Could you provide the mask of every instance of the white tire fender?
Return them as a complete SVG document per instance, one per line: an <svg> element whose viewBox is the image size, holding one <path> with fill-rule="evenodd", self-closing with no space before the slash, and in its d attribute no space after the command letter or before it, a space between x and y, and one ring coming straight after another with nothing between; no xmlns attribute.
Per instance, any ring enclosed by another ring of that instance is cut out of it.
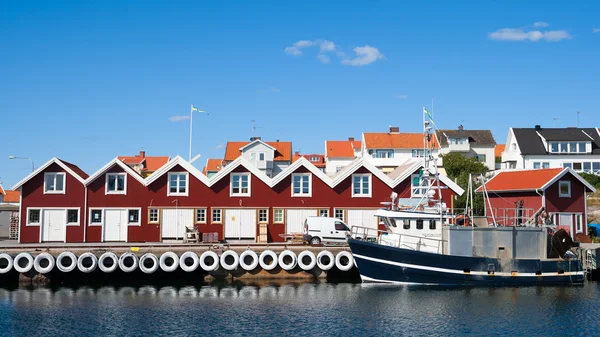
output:
<svg viewBox="0 0 600 337"><path fill-rule="evenodd" d="M277 255L274 251L270 250L265 250L260 254L259 259L259 263L262 269L269 271L272 270L277 267L278 263L278 259ZM267 257L271 257L271 262L267 264L265 260Z"/></svg>
<svg viewBox="0 0 600 337"><path fill-rule="evenodd" d="M239 259L239 263L242 268L247 271L251 271L258 267L259 262L259 258L257 254L253 251L249 249L240 254ZM248 264L245 260L249 257L252 259L252 262Z"/></svg>
<svg viewBox="0 0 600 337"><path fill-rule="evenodd" d="M44 252L39 254L35 257L34 263L34 267L37 272L43 274L49 273L53 269L55 265L55 261L54 256L48 253ZM41 263L43 260L47 260L47 265L44 267L42 267Z"/></svg>
<svg viewBox="0 0 600 337"><path fill-rule="evenodd" d="M4 267L0 267L0 274L4 274L10 271L13 267L13 260L12 256L6 253L1 253L0 256L0 260L5 259L6 261L6 266Z"/></svg>
<svg viewBox="0 0 600 337"><path fill-rule="evenodd" d="M235 251L231 250L227 250L221 255L220 260L221 266L226 270L231 271L237 269L237 268L239 264L239 257L237 253ZM233 259L234 260L230 263L227 262L227 257L229 257L230 255Z"/></svg>
<svg viewBox="0 0 600 337"><path fill-rule="evenodd" d="M96 255L90 252L85 252L79 256L77 263L77 266L79 270L85 273L89 273L95 270L97 266L98 259L97 259ZM91 265L87 266L83 265L83 261L87 259L91 260Z"/></svg>
<svg viewBox="0 0 600 337"><path fill-rule="evenodd" d="M98 260L98 266L101 271L105 273L110 273L115 271L119 265L119 259L118 257L115 253L111 252L106 252L102 254ZM112 260L112 264L108 266L105 264L107 260Z"/></svg>
<svg viewBox="0 0 600 337"><path fill-rule="evenodd" d="M196 253L189 251L182 254L179 260L179 265L181 269L187 272L191 272L196 270L199 264L199 259ZM192 265L188 265L184 262L191 258L192 260Z"/></svg>
<svg viewBox="0 0 600 337"><path fill-rule="evenodd" d="M17 255L14 259L13 265L16 271L20 273L24 273L28 272L33 268L34 260L34 259L31 254L24 252L22 252ZM27 260L26 264L22 267L20 263L23 259Z"/></svg>
<svg viewBox="0 0 600 337"><path fill-rule="evenodd" d="M136 270L138 268L139 262L137 255L131 252L124 252L119 258L118 264L120 269L124 272L132 272ZM132 262L130 266L127 266L125 263L126 260L131 260Z"/></svg>
<svg viewBox="0 0 600 337"><path fill-rule="evenodd" d="M162 254L160 258L159 264L161 269L166 272L172 272L176 270L179 266L179 256L175 253L170 251ZM166 262L168 261L172 261L170 265Z"/></svg>
<svg viewBox="0 0 600 337"><path fill-rule="evenodd" d="M219 265L219 258L217 254L213 251L206 251L201 254L200 261L200 265L203 270L208 271L214 271L218 269ZM208 257L212 258L212 263L210 264L207 263L206 260Z"/></svg>
<svg viewBox="0 0 600 337"><path fill-rule="evenodd" d="M336 262L335 261L335 256L330 251L324 250L317 255L317 264L318 268L324 271L327 271L334 267ZM324 259L325 258L329 259L327 263L323 261Z"/></svg>
<svg viewBox="0 0 600 337"><path fill-rule="evenodd" d="M351 253L347 251L340 251L336 256L335 263L337 268L342 271L349 271L353 266L353 257ZM342 258L343 258L346 257L347 259L347 264L342 263Z"/></svg>
<svg viewBox="0 0 600 337"><path fill-rule="evenodd" d="M302 270L307 271L312 270L316 265L316 260L317 260L315 255L312 251L306 250L305 250L298 254L297 261L298 264ZM305 263L304 263L304 258L309 258L311 262Z"/></svg>
<svg viewBox="0 0 600 337"><path fill-rule="evenodd" d="M295 253L290 250L284 250L279 256L278 261L281 268L288 271L291 270L296 267L297 263L297 258ZM286 256L287 257L291 258L291 262L287 263L285 261Z"/></svg>

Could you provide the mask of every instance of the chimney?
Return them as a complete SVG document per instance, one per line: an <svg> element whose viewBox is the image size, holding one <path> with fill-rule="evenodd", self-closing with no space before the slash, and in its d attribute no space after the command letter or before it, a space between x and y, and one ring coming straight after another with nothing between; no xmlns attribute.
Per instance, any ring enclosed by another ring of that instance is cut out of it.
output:
<svg viewBox="0 0 600 337"><path fill-rule="evenodd" d="M354 141L354 137L349 137L348 140L350 141Z"/></svg>
<svg viewBox="0 0 600 337"><path fill-rule="evenodd" d="M139 152L139 156L143 158L145 158L145 151L141 150Z"/></svg>
<svg viewBox="0 0 600 337"><path fill-rule="evenodd" d="M397 126L390 126L389 128L389 132L392 133L399 133L399 127Z"/></svg>
<svg viewBox="0 0 600 337"><path fill-rule="evenodd" d="M297 151L295 152L294 153L295 156L299 156L299 152Z"/></svg>
<svg viewBox="0 0 600 337"><path fill-rule="evenodd" d="M535 129L538 130L542 129L541 128L541 125L535 125Z"/></svg>
<svg viewBox="0 0 600 337"><path fill-rule="evenodd" d="M261 137L257 136L253 137L251 137L250 140L252 142L256 140L261 140Z"/></svg>
<svg viewBox="0 0 600 337"><path fill-rule="evenodd" d="M277 139L276 142L279 142L281 140Z"/></svg>
<svg viewBox="0 0 600 337"><path fill-rule="evenodd" d="M464 129L463 130L463 125L462 124L458 126L458 131L463 131Z"/></svg>

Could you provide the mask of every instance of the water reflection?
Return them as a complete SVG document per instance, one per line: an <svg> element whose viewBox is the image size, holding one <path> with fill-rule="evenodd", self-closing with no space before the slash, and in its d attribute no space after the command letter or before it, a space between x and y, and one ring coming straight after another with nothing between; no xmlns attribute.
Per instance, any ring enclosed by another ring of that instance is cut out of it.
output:
<svg viewBox="0 0 600 337"><path fill-rule="evenodd" d="M260 335L359 335L363 336L400 335L488 335L493 331L498 334L539 335L551 335L593 333L594 324L581 324L573 327L572 322L584 322L600 314L600 292L598 283L589 283L582 287L478 288L454 288L404 287L380 285L309 283L242 283L236 282L216 285L91 287L66 288L0 289L0 325L9 328L5 333L12 336L53 335L108 335L112 336L141 335L224 335L231 334Z"/></svg>

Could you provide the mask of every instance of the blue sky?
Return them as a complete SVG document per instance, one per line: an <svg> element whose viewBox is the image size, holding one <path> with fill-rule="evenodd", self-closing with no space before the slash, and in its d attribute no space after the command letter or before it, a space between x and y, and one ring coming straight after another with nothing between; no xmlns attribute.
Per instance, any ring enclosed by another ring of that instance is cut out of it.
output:
<svg viewBox="0 0 600 337"><path fill-rule="evenodd" d="M439 128L492 129L497 142L504 143L509 127L553 126L575 126L577 110L581 111L580 126L600 127L599 101L600 5L597 1L547 2L499 1L358 1L333 2L309 1L96 1L5 1L0 4L0 111L3 140L0 150L0 180L7 189L30 172L30 163L25 160L8 160L9 155L32 157L37 167L55 156L77 164L90 174L117 155L134 155L142 146L148 155L188 155L189 121L170 122L171 117L189 115L190 103L211 113L194 117L194 153L203 155L195 165L201 169L207 157L222 157L226 141L246 140L253 135L251 120L256 120L256 134L267 140L292 141L295 151L323 153L325 139L359 138L362 131L386 131L389 125L398 125L402 131L421 132L422 105L430 109L434 97L434 117Z"/></svg>

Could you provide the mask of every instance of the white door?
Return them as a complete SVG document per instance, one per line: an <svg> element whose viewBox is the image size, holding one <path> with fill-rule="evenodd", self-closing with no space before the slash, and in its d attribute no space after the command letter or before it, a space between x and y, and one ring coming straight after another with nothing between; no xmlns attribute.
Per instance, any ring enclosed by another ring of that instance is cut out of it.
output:
<svg viewBox="0 0 600 337"><path fill-rule="evenodd" d="M194 224L194 209L163 209L162 212L161 230L162 234L162 238L177 239L183 240L186 231L186 227L193 228Z"/></svg>
<svg viewBox="0 0 600 337"><path fill-rule="evenodd" d="M42 238L42 242L64 242L66 237L66 210L44 210L43 213Z"/></svg>
<svg viewBox="0 0 600 337"><path fill-rule="evenodd" d="M225 238L234 239L256 239L256 209L225 209Z"/></svg>
<svg viewBox="0 0 600 337"><path fill-rule="evenodd" d="M573 214L567 213L569 214L565 214L561 213L560 215L559 213L559 228L564 228L574 239L575 232L573 229Z"/></svg>
<svg viewBox="0 0 600 337"><path fill-rule="evenodd" d="M128 228L127 217L127 210L115 209L105 209L104 234L104 241L127 241L127 232Z"/></svg>
<svg viewBox="0 0 600 337"><path fill-rule="evenodd" d="M350 229L353 226L358 226L365 227L373 229L378 229L378 219L375 215L377 210L366 209L362 210L352 209L347 209L347 219L346 223Z"/></svg>
<svg viewBox="0 0 600 337"><path fill-rule="evenodd" d="M302 233L303 229L304 223L307 217L312 216L318 216L318 212L317 209L288 209L286 212L286 233L289 234L298 233Z"/></svg>

